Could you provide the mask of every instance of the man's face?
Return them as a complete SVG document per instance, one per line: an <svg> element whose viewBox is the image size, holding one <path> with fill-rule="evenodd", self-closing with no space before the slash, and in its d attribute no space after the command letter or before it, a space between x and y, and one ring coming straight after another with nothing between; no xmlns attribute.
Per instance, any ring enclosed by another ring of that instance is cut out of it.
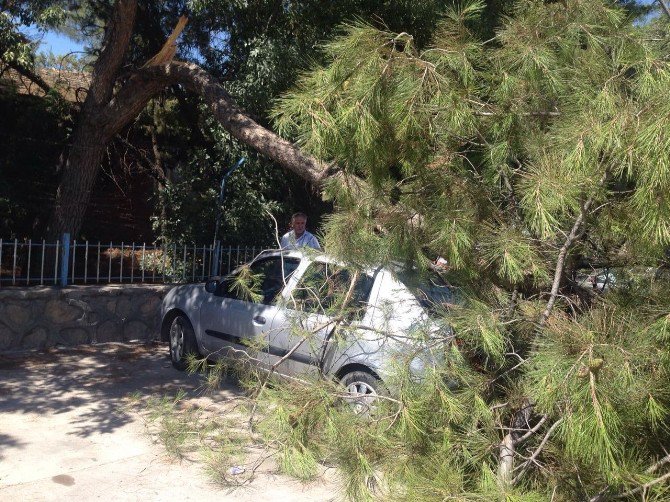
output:
<svg viewBox="0 0 670 502"><path fill-rule="evenodd" d="M296 237L300 237L305 231L306 227L306 219L301 217L298 217L293 219L292 226L295 233Z"/></svg>

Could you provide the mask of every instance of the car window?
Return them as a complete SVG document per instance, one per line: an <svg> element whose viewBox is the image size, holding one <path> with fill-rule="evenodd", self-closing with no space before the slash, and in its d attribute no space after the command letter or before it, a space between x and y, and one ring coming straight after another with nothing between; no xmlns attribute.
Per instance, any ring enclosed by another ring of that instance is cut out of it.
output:
<svg viewBox="0 0 670 502"><path fill-rule="evenodd" d="M446 308L453 304L455 300L453 289L445 282L441 276L433 272L421 277L414 271L397 271L397 278L409 289L422 307L431 315L438 314Z"/></svg>
<svg viewBox="0 0 670 502"><path fill-rule="evenodd" d="M337 265L319 262L313 262L306 270L296 287L289 302L289 307L306 312L315 313L335 314L343 306L355 272ZM364 273L358 273L351 298L346 307L349 318L356 317L361 314L370 294L373 282L373 278Z"/></svg>
<svg viewBox="0 0 670 502"><path fill-rule="evenodd" d="M298 258L292 258L276 256L257 260L246 267L243 267L234 274L225 278L220 287L220 295L225 297L265 304L272 304L290 277L297 268L300 262Z"/></svg>

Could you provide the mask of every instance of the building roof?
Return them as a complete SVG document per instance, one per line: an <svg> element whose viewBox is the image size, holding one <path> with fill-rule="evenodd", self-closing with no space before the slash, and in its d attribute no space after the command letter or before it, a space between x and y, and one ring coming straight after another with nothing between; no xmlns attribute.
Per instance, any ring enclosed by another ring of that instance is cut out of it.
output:
<svg viewBox="0 0 670 502"><path fill-rule="evenodd" d="M84 72L79 72L49 68L45 68L37 70L37 74L44 80L47 85L56 90L62 95L65 100L75 103L81 103L85 99L86 91L89 87L91 78L90 73ZM13 69L7 69L0 74L0 89L12 89L20 94L42 97L47 93L37 84L27 77L23 76Z"/></svg>

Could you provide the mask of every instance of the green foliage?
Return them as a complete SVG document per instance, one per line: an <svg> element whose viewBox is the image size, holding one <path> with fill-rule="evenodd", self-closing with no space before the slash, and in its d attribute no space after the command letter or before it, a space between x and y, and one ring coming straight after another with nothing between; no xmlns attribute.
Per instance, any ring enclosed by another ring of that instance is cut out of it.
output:
<svg viewBox="0 0 670 502"><path fill-rule="evenodd" d="M145 422L147 431L152 438L163 446L169 455L179 460L198 461L203 463L206 471L213 481L224 486L236 486L248 479L249 474L243 476L231 477L229 470L231 466L240 465L248 459L249 434L240 428L236 417L231 416L231 410L227 413L218 410L213 414L211 407L204 407L189 401L187 396L182 390L173 395L151 396L143 400L141 395L131 396L131 407L140 413Z"/></svg>
<svg viewBox="0 0 670 502"><path fill-rule="evenodd" d="M156 212L153 217L153 227L157 235L169 241L176 240L183 242L210 242L214 237L218 198L222 176L244 155L248 160L227 179L218 237L224 244L259 245L273 246L275 241L275 226L269 215L290 211L280 201L283 196L279 173L267 162L239 147L218 123L204 113L201 106L190 101L171 99L163 101L154 101L141 116L136 127L142 135L154 135L161 151L160 158L164 179L156 198ZM188 125L195 115L199 126L194 129ZM152 162L155 154L149 153Z"/></svg>
<svg viewBox="0 0 670 502"><path fill-rule="evenodd" d="M274 114L276 126L322 160L336 164L342 172L325 190L338 209L326 222L326 247L344 259L367 264L406 260L425 270L436 256L446 258L451 271L446 276L460 288L458 305L441 312L456 337L434 375L413 383L402 360L389 383L397 400L387 418L363 426L368 448L383 443L386 452L362 455L346 438L310 449L311 454L335 459L361 491L349 492L356 497L373 496L367 481L373 474L384 481L381 493L401 498L514 500L589 499L598 493L622 494L645 482L648 495L661 498L666 491L666 463L649 470L670 445L669 429L667 283L649 280L669 244L668 105L667 21L636 25L627 12L606 1L545 2L529 0L516 2L490 39L481 38L482 3L469 1L445 12L429 44L416 44L411 35L357 22L346 25L344 34L324 47L327 63L313 66L277 104ZM606 296L576 280L580 267L614 267ZM507 477L499 444L506 437L514 442L511 476ZM300 424L300 438L311 437L310 424ZM339 454L359 459L354 471Z"/></svg>
<svg viewBox="0 0 670 502"><path fill-rule="evenodd" d="M669 397L665 383L669 368L665 359L663 346L649 334L647 323L654 320L619 310L616 306L606 305L593 309L577 320L554 316L538 340L532 354L532 364L527 374L528 392L536 401L539 409L565 418L558 435L564 446L564 454L568 459L582 464L592 475L597 473L610 483L622 483L633 468L642 470L644 458L653 458L659 445L652 439L659 433L664 436L661 423L669 418L665 407ZM629 435L632 430L638 430L638 435Z"/></svg>

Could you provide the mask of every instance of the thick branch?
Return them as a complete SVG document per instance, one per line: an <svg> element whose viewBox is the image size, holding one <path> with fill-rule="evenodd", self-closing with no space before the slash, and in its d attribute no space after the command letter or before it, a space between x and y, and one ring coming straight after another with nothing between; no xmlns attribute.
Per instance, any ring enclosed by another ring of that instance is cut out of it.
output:
<svg viewBox="0 0 670 502"><path fill-rule="evenodd" d="M120 131L138 115L144 109L151 98L158 94L166 87L175 83L174 78L167 74L159 75L147 75L147 69L140 69L131 75L121 88L97 117L97 122L105 137L110 139Z"/></svg>
<svg viewBox="0 0 670 502"><path fill-rule="evenodd" d="M201 96L211 109L215 117L232 136L304 179L316 185L321 184L331 172L323 163L254 121L238 106L221 84L195 63L171 62L164 64L147 66L134 73L112 100L100 118L105 130L105 135L111 137L116 133L142 110L151 97L165 87L172 84L180 84L189 90Z"/></svg>
<svg viewBox="0 0 670 502"><path fill-rule="evenodd" d="M105 105L112 95L117 76L132 35L137 5L137 0L117 0L112 10L112 16L106 28L100 55L97 59L92 71L91 84L87 97L85 107L100 107Z"/></svg>
<svg viewBox="0 0 670 502"><path fill-rule="evenodd" d="M563 419L559 419L551 426L545 435L541 442L537 448L529 458L522 464L521 464L516 468L521 470L513 480L511 484L516 484L521 478L529 466L533 463L544 447L553 433L555 429L559 426Z"/></svg>
<svg viewBox="0 0 670 502"><path fill-rule="evenodd" d="M665 0L658 0L658 1L662 7L668 17L670 17L670 7L666 4Z"/></svg>
<svg viewBox="0 0 670 502"><path fill-rule="evenodd" d="M257 151L310 182L318 185L324 180L327 174L326 166L314 157L303 152L293 144L260 125L253 120L237 106L225 89L205 71L193 64L175 62L170 64L169 71L177 77L180 83L192 91L200 95L209 106L217 119L235 138L252 147Z"/></svg>

